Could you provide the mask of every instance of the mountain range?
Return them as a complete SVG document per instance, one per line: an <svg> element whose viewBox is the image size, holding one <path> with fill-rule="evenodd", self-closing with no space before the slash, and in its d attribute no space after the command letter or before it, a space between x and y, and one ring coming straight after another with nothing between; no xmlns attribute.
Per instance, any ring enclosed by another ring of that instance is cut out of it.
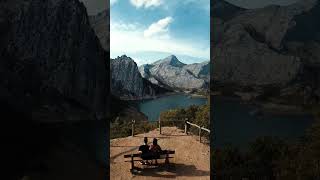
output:
<svg viewBox="0 0 320 180"><path fill-rule="evenodd" d="M172 55L164 59L159 60L151 64L142 65L138 67L134 60L126 55L121 56L111 60L111 92L115 95L124 99L138 99L153 98L170 91L191 90L204 90L208 88L209 76L209 62L191 64L187 65L179 61L176 56Z"/></svg>
<svg viewBox="0 0 320 180"><path fill-rule="evenodd" d="M185 64L179 61L176 56L172 55L157 61L151 64L146 64L139 67L139 70L142 76L147 79L151 82L160 86L169 88L170 89L176 89L187 90L198 89L198 90L207 88L209 79L209 62L198 63L192 64Z"/></svg>

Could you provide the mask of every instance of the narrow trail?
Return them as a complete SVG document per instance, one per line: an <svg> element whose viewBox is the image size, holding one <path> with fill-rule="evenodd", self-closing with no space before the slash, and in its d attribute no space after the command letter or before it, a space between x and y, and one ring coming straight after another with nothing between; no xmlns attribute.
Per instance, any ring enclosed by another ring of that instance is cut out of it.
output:
<svg viewBox="0 0 320 180"><path fill-rule="evenodd" d="M195 136L185 135L182 130L180 130L175 127L163 127L161 136L158 130L154 130L144 134L139 134L134 137L119 138L111 140L110 145L110 178L116 180L125 180L129 179L144 180L157 180L166 179L189 180L210 180L210 149L209 145L201 143L198 140ZM170 159L170 168L165 168L162 166L165 160L159 160L159 167L142 167L138 162L134 162L136 167L145 168L138 174L132 175L130 172L130 163L125 161L123 155L126 154L137 153L139 147L143 142L143 137L147 136L149 139L150 144L155 136L162 149L166 149L175 150L175 154L173 159Z"/></svg>

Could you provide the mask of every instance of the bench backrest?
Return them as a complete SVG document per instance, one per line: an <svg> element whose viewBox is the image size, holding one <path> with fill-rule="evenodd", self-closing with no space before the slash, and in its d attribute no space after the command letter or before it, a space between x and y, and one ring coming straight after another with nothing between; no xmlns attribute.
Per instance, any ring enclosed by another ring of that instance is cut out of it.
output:
<svg viewBox="0 0 320 180"><path fill-rule="evenodd" d="M124 155L124 158L139 157L142 155L139 153L135 153L137 154L128 154ZM161 152L160 155L171 154L175 154L175 151L173 150L165 150Z"/></svg>

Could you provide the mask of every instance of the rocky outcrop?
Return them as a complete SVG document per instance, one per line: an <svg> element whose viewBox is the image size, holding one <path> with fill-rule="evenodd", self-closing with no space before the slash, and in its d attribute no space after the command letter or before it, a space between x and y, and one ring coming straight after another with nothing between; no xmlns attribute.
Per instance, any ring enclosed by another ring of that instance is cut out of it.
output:
<svg viewBox="0 0 320 180"><path fill-rule="evenodd" d="M111 90L113 94L123 99L138 99L151 98L155 97L160 94L166 92L167 90L151 83L142 77L134 60L124 55L115 59L111 59L111 71L112 75Z"/></svg>
<svg viewBox="0 0 320 180"><path fill-rule="evenodd" d="M187 65L179 61L176 56L172 55L166 58L155 62L151 64L143 65L138 68L142 76L147 79L151 82L155 84L173 89L186 90L195 89L199 89L199 90L207 88L207 83L209 75L209 69L208 71L209 66L207 62L196 64Z"/></svg>
<svg viewBox="0 0 320 180"><path fill-rule="evenodd" d="M108 58L108 54L101 46L99 41L90 25L85 6L77 0L51 0L35 1L27 0L25 1L7 1L1 2L1 16L5 18L0 20L1 31L1 42L0 46L1 50L0 73L0 98L19 110L29 115L34 121L51 122L96 119L101 119L106 118L107 106L108 82L109 76L108 71L109 67Z"/></svg>
<svg viewBox="0 0 320 180"><path fill-rule="evenodd" d="M183 68L188 71L190 72L196 77L204 80L208 83L210 79L210 65L209 61L204 61L206 62L190 64L184 66Z"/></svg>
<svg viewBox="0 0 320 180"><path fill-rule="evenodd" d="M314 1L301 2L288 6L269 6L265 8L249 10L243 10L238 14L232 18L225 21L221 16L213 17L213 21L217 17L219 26L215 25L214 32L214 37L220 37L213 40L212 46L213 50L213 59L214 65L212 78L214 82L230 83L234 83L246 86L259 85L284 85L295 80L301 69L302 65L301 58L291 54L283 53L283 40L287 32L294 24L293 18L297 15L310 10L314 6Z"/></svg>

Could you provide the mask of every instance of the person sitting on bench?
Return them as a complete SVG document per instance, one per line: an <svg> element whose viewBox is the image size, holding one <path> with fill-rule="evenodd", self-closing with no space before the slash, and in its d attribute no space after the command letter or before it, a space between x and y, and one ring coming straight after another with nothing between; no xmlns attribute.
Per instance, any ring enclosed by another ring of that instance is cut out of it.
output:
<svg viewBox="0 0 320 180"><path fill-rule="evenodd" d="M149 164L147 160L150 159L151 156L150 153L148 142L148 138L146 137L144 137L144 144L140 146L138 151L139 151L140 154L141 152L141 158L144 160L140 162L142 163L140 164Z"/></svg>
<svg viewBox="0 0 320 180"><path fill-rule="evenodd" d="M157 158L161 157L160 156L160 154L162 151L161 147L159 146L157 142L158 141L155 137L153 140L153 144L150 146L150 150L153 158L155 158L155 164L157 164Z"/></svg>

